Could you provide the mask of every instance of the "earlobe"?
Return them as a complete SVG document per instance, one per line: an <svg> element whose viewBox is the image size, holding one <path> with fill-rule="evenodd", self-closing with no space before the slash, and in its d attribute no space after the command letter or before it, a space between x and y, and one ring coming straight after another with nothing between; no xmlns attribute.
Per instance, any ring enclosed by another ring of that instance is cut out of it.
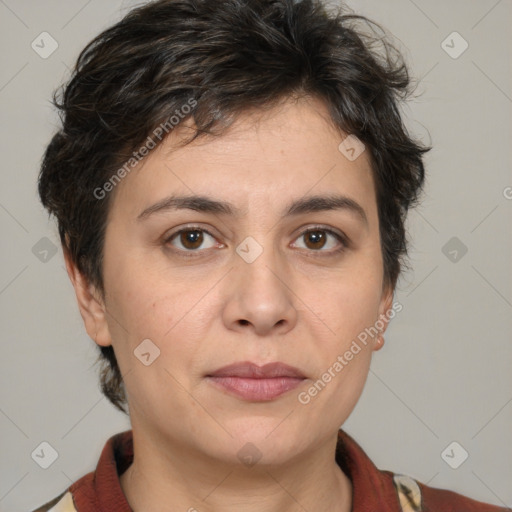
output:
<svg viewBox="0 0 512 512"><path fill-rule="evenodd" d="M76 297L80 312L88 335L100 346L107 346L111 345L111 338L106 317L106 308L99 292L78 269L76 265L72 260L68 251L64 248L64 256L67 272L75 291Z"/></svg>
<svg viewBox="0 0 512 512"><path fill-rule="evenodd" d="M376 338L374 342L374 345L373 350L376 351L380 350L384 345L385 341L383 334L379 334Z"/></svg>

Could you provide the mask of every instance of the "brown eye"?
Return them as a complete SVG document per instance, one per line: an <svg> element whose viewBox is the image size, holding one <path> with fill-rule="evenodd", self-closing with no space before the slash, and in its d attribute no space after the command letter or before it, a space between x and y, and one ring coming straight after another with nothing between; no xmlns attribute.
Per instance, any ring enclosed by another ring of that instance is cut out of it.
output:
<svg viewBox="0 0 512 512"><path fill-rule="evenodd" d="M204 237L202 232L197 230L192 231L182 231L180 234L180 241L183 246L188 249L197 249L202 245Z"/></svg>
<svg viewBox="0 0 512 512"><path fill-rule="evenodd" d="M292 245L304 249L308 249L317 252L323 252L332 254L344 249L346 245L343 237L339 234L329 229L319 228L315 228L304 231L296 240L298 241L303 240L302 244L296 242Z"/></svg>
<svg viewBox="0 0 512 512"><path fill-rule="evenodd" d="M320 231L309 231L303 235L305 238L305 243L308 248L313 249L321 249L325 245L326 241L326 237L324 232Z"/></svg>
<svg viewBox="0 0 512 512"><path fill-rule="evenodd" d="M209 233L206 230L193 228L194 229L184 229L175 233L168 238L166 242L181 250L190 252L192 251L197 252L198 249L207 249L213 247L215 244L215 238ZM208 245L208 239L211 239L210 243ZM203 245L206 243L206 247Z"/></svg>

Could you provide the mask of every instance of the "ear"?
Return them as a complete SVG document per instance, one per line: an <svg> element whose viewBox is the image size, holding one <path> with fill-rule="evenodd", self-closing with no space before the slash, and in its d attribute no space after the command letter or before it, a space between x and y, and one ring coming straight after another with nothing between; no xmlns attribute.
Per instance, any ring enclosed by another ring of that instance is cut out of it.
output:
<svg viewBox="0 0 512 512"><path fill-rule="evenodd" d="M379 335L375 339L375 343L373 349L376 351L381 349L384 344L384 333L388 326L390 320L394 315L394 311L392 307L394 293L394 289L390 286L386 286L383 290L379 308L379 315L376 323L380 331Z"/></svg>
<svg viewBox="0 0 512 512"><path fill-rule="evenodd" d="M99 292L92 284L89 284L85 276L83 276L71 258L68 251L64 247L64 256L67 272L74 288L80 312L88 335L100 346L107 346L111 345L111 338L106 318L106 308Z"/></svg>

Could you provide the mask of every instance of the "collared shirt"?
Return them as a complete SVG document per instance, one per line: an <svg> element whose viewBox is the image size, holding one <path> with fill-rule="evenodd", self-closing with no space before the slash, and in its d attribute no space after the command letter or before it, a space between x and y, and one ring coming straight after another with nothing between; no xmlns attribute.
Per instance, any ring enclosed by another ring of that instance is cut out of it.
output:
<svg viewBox="0 0 512 512"><path fill-rule="evenodd" d="M352 512L504 512L512 509L493 506L470 499L454 492L430 487L409 477L378 469L352 437L340 429L336 449L336 461L352 483ZM119 477L129 467L133 460L133 442L132 431L128 430L113 436L105 444L95 471L87 474L74 483L60 495L34 512L132 512L121 487Z"/></svg>

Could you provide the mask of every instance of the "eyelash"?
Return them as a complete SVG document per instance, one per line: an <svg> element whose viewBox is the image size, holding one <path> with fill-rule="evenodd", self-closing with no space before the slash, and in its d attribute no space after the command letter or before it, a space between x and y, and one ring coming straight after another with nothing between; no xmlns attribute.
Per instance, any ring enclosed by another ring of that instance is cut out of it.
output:
<svg viewBox="0 0 512 512"><path fill-rule="evenodd" d="M320 231L327 233L330 235L334 236L341 245L337 249L328 251L318 250L309 250L308 252L321 254L314 254L314 256L327 257L335 256L346 250L348 246L348 239L343 235L331 229L321 226L315 226L307 229L300 233L295 239L296 240L306 235L311 232ZM167 245L177 236L185 232L199 231L203 233L206 233L216 240L216 236L208 230L202 227L192 225L174 232L165 238L164 244ZM185 257L199 257L200 255L201 249L191 250L186 250L173 248L173 251Z"/></svg>

